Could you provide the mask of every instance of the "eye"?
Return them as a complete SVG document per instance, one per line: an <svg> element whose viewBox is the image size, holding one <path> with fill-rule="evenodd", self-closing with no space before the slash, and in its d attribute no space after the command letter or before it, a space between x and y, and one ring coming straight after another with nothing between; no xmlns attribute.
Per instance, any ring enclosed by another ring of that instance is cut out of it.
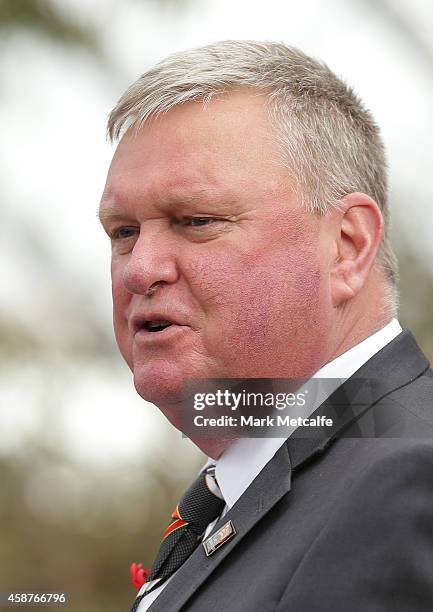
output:
<svg viewBox="0 0 433 612"><path fill-rule="evenodd" d="M214 223L223 220L215 217L197 216L192 217L183 217L179 219L175 219L174 223L183 227L198 228L202 227L206 227Z"/></svg>
<svg viewBox="0 0 433 612"><path fill-rule="evenodd" d="M192 227L199 227L207 225L214 221L215 219L207 217L192 217L189 221L189 222Z"/></svg>
<svg viewBox="0 0 433 612"><path fill-rule="evenodd" d="M112 232L110 236L111 240L124 240L130 238L135 235L136 235L137 229L138 228L130 227L120 227Z"/></svg>

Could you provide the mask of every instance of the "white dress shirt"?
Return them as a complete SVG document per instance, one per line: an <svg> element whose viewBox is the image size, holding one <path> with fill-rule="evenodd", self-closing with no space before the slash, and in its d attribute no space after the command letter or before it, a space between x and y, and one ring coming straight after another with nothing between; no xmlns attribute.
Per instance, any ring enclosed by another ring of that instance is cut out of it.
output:
<svg viewBox="0 0 433 612"><path fill-rule="evenodd" d="M212 464L216 465L215 473L217 481L226 503L222 516L232 507L296 428L293 428L285 438L239 438L225 451L217 461L209 459L204 467ZM358 369L399 334L403 330L396 318L387 325L321 368L312 378L325 378L332 379L331 385L326 387L326 395L317 396L315 403L310 404L308 411L304 416L308 417L337 388L348 378L352 376ZM136 612L145 612L173 577L176 572L161 585L143 598ZM204 538L208 535L216 523L218 519L207 526Z"/></svg>

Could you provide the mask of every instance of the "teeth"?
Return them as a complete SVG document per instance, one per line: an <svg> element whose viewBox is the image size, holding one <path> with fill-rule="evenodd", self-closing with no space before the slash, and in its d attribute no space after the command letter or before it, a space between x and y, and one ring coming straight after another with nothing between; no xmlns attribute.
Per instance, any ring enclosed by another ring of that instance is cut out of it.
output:
<svg viewBox="0 0 433 612"><path fill-rule="evenodd" d="M167 327L167 326L171 325L171 322L166 320L152 320L154 321L150 321L146 322L145 326L150 330L154 330Z"/></svg>

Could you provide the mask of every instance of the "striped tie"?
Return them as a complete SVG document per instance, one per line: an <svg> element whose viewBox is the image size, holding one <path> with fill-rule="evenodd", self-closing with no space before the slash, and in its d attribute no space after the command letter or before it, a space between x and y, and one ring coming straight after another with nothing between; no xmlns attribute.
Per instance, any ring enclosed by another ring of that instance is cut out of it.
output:
<svg viewBox="0 0 433 612"><path fill-rule="evenodd" d="M224 499L218 486L215 476L215 466L212 465L202 472L183 496L173 513L171 522L165 531L161 545L146 582L150 585L147 590L135 600L131 612L136 612L142 598L153 589L160 585L176 571L192 553L199 544L208 525L219 517L225 505Z"/></svg>

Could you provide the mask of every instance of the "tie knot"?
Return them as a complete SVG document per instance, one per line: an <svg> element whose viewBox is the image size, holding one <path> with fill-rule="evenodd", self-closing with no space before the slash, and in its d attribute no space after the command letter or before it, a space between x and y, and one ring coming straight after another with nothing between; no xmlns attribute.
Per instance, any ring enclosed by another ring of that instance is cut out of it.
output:
<svg viewBox="0 0 433 612"><path fill-rule="evenodd" d="M197 535L201 535L205 530L208 524L215 520L221 513L225 505L225 502L218 485L215 476L215 466L211 466L202 472L180 500L177 510L180 518L188 523L188 527L194 531Z"/></svg>

